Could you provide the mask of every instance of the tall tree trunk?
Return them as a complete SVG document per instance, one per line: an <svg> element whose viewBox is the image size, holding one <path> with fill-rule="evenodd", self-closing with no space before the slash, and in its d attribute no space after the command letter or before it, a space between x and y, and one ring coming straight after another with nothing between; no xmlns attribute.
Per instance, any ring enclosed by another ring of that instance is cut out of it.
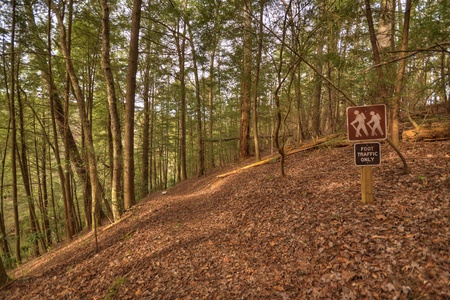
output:
<svg viewBox="0 0 450 300"><path fill-rule="evenodd" d="M65 224L66 237L71 240L75 232L75 218L74 214L75 212L73 204L72 197L70 190L68 190L68 183L66 177L70 176L69 172L64 172L63 167L63 163L61 160L59 147L58 140L58 132L56 126L56 122L55 103L54 99L55 99L53 92L50 87L49 91L50 93L50 112L52 124L53 137L53 141L54 147L53 146L54 157L56 161L58 173L60 180L64 206ZM67 146L68 142L68 135L64 134L66 132L63 127L64 144ZM49 62L48 66L50 70L52 65L50 55L49 56ZM68 149L66 148L66 155L70 155L67 152ZM68 170L66 164L66 171Z"/></svg>
<svg viewBox="0 0 450 300"><path fill-rule="evenodd" d="M301 142L306 138L303 123L306 117L304 111L305 111L303 101L301 87L301 73L300 62L299 65L296 69L295 76L294 88L295 94L295 99L297 111L297 142Z"/></svg>
<svg viewBox="0 0 450 300"><path fill-rule="evenodd" d="M209 68L209 76L210 74L209 82L208 105L209 111L208 134L210 142L209 143L209 150L208 148L209 156L209 164L210 168L214 168L215 164L214 153L213 134L214 116L214 95L215 77L214 73L215 71L214 64L217 45L217 39L218 38L214 37L213 49L211 51L211 58Z"/></svg>
<svg viewBox="0 0 450 300"><path fill-rule="evenodd" d="M149 178L149 191L153 191L155 184L156 186L156 176L155 167L156 163L154 157L154 152L155 154L154 147L154 139L155 117L155 95L156 83L154 79L153 82L151 92L151 98L152 100L150 106L150 118L149 123L150 121L149 142L149 173L150 171Z"/></svg>
<svg viewBox="0 0 450 300"><path fill-rule="evenodd" d="M323 67L322 64L323 45L320 40L317 49L317 56L319 57L316 68L317 72L314 77L315 84L313 97L312 102L313 100L312 107L312 131L313 137L317 138L321 133L321 113L322 107L321 103L322 93L322 78L318 73L322 74Z"/></svg>
<svg viewBox="0 0 450 300"><path fill-rule="evenodd" d="M33 250L35 257L40 256L39 245L39 241L44 242L44 240L40 237L39 226L34 203L31 187L28 162L28 157L27 153L28 151L26 143L25 126L23 107L22 100L20 94L20 89L18 88L17 96L18 108L19 123L20 141L20 150L19 163L24 187L28 206L29 210L30 222L30 233L32 237L32 242ZM42 248L46 249L45 242ZM18 81L16 86L19 86Z"/></svg>
<svg viewBox="0 0 450 300"><path fill-rule="evenodd" d="M47 56L41 55L36 56L39 62L38 66L46 85L50 100L51 116L53 129L54 145L53 150L57 163L58 172L61 182L61 186L66 216L66 233L69 238L80 229L76 224L75 219L76 219L73 201L70 189L70 162L81 180L87 188L89 192L87 196L90 200L90 184L87 176L86 165L80 155L76 142L68 124L68 111L64 109L52 74L51 41L52 41L51 30L52 26L51 21L51 9L49 6L48 15L47 45L37 38L30 41L37 52L47 53ZM32 3L27 0L24 2L28 21L28 26L38 33L37 25L34 20L35 16L32 9ZM56 125L64 141L66 165L61 163L58 144ZM65 166L65 171L62 169L63 165ZM86 223L90 226L90 221Z"/></svg>
<svg viewBox="0 0 450 300"><path fill-rule="evenodd" d="M12 195L14 216L15 238L15 254L17 263L21 264L20 229L18 203L17 173L16 157L17 149L17 134L16 119L15 96L15 84L16 86L15 77L15 36L16 14L16 1L13 0L12 6L13 10L12 12L11 33L10 56L10 93L9 97L11 133L11 157Z"/></svg>
<svg viewBox="0 0 450 300"><path fill-rule="evenodd" d="M59 230L59 226L58 226L60 218L59 219L59 214L57 214L56 210L55 195L53 187L54 186L53 173L51 172L49 174L50 184L51 206L52 204L53 225L55 229L55 239L58 244L61 240ZM49 169L51 170L52 168L52 159L51 161L52 156L50 152L51 151L49 151L47 159L49 162Z"/></svg>
<svg viewBox="0 0 450 300"><path fill-rule="evenodd" d="M275 141L275 145L280 155L280 172L282 177L286 176L285 175L285 157L284 140L280 141L280 130L282 130L282 117L281 113L280 92L285 79L282 75L284 59L284 49L286 45L285 42L287 28L287 24L288 16L292 2L290 1L285 13L283 22L281 42L280 46L278 66L276 67L277 85L274 92L274 99L276 110L276 122L274 135Z"/></svg>
<svg viewBox="0 0 450 300"><path fill-rule="evenodd" d="M251 12L252 0L244 0L243 21L243 65L241 89L241 108L240 131L240 158L241 160L245 158L249 155L249 144L250 118L251 96L251 83L252 51L252 37Z"/></svg>
<svg viewBox="0 0 450 300"><path fill-rule="evenodd" d="M442 97L446 106L446 110L449 115L450 113L450 101L449 96L447 92L447 83L450 81L446 78L448 77L450 80L450 72L447 70L446 72L446 58L447 56L445 52L441 52L441 66L440 70L441 76L441 81Z"/></svg>
<svg viewBox="0 0 450 300"><path fill-rule="evenodd" d="M47 145L43 144L42 149L41 155L38 155L38 151L39 147L37 138L35 138L36 160L39 169L39 159L42 159L42 163L40 167L42 171L38 173L38 177L41 184L39 184L40 191L41 205L41 209L43 229L45 239L48 246L52 246L51 230L50 223L49 210L48 212L49 204L48 190L47 179L48 178L47 171Z"/></svg>
<svg viewBox="0 0 450 300"><path fill-rule="evenodd" d="M253 95L252 109L253 115L252 121L254 138L255 156L256 161L260 161L261 157L260 152L259 141L258 118L258 101L259 97L258 93L259 89L260 73L263 45L263 28L264 26L263 21L263 17L265 4L265 0L260 0L259 24L258 41L258 46L256 60L255 75Z"/></svg>
<svg viewBox="0 0 450 300"><path fill-rule="evenodd" d="M65 205L67 208L66 223L69 223L71 233L70 237L81 230L81 227L77 226L76 217L76 212L73 198L71 181L72 181L70 169L70 161L72 154L70 148L70 128L69 123L70 111L70 99L71 91L70 76L67 69L65 75L64 104L64 109L62 109L64 123L62 124L63 128L64 154L64 164L62 165L64 169L64 173L62 178L64 187L63 191L65 194ZM89 194L91 188L90 181L86 178L87 182L84 186L84 195L86 224L91 225L91 197ZM72 22L73 20L73 0L68 0L68 17L67 48L70 56L71 50ZM48 41L47 45L48 49L49 72L53 83L53 79L51 65L52 56L51 43L51 9L49 6L48 25L48 31L47 35ZM55 132L55 146L59 146L57 144L56 131Z"/></svg>
<svg viewBox="0 0 450 300"><path fill-rule="evenodd" d="M128 209L136 203L135 194L134 175L135 177L134 162L134 119L136 87L136 76L138 65L138 56L139 36L141 13L142 0L133 0L131 22L130 45L128 60L128 65L126 83L126 94L125 117L124 150L124 208Z"/></svg>
<svg viewBox="0 0 450 300"><path fill-rule="evenodd" d="M123 203L121 195L122 187L121 183L122 167L122 152L121 131L119 115L117 107L117 99L115 91L115 84L111 65L110 48L110 33L109 18L110 14L108 0L101 0L102 16L102 64L105 78L107 84L108 104L111 126L112 144L113 151L112 155L113 157L111 187L111 195L112 209L114 221L116 221L120 219Z"/></svg>
<svg viewBox="0 0 450 300"><path fill-rule="evenodd" d="M142 136L142 162L141 185L141 197L145 197L150 191L149 186L151 179L149 176L150 172L149 158L150 146L150 114L152 113L150 110L150 99L149 95L150 91L150 79L151 57L150 53L151 49L149 40L146 45L147 52L144 75L143 99L144 105L142 113L143 113Z"/></svg>
<svg viewBox="0 0 450 300"><path fill-rule="evenodd" d="M402 97L403 79L406 67L406 59L401 59L398 66L397 77L394 90L394 96L392 105L391 126L391 139L393 144L398 147L400 143L399 138L400 134L399 129L399 117L401 101ZM407 0L405 5L405 9L403 27L402 34L401 55L404 56L408 47L409 35L409 29L411 9L411 0Z"/></svg>
<svg viewBox="0 0 450 300"><path fill-rule="evenodd" d="M185 73L185 55L186 41L185 37L186 29L186 23L183 24L183 29L181 33L179 32L179 28L181 20L179 18L177 27L178 27L177 33L175 33L176 44L179 64L179 71L178 78L180 82L180 89L179 114L179 145L180 155L179 162L180 166L179 173L180 180L183 181L187 179L187 175L186 146L186 87L185 80L186 82Z"/></svg>
<svg viewBox="0 0 450 300"><path fill-rule="evenodd" d="M4 193L5 166L6 159L8 152L8 145L10 130L10 126L8 126L7 136L6 136L4 148L2 155L1 167L0 182L0 235L2 253L9 258L11 257L11 252L7 238L5 223L4 212L4 200L6 199L6 195ZM6 82L5 86L9 85ZM5 55L2 56L5 57Z"/></svg>
<svg viewBox="0 0 450 300"><path fill-rule="evenodd" d="M191 47L193 63L194 73L195 87L196 109L195 107L196 119L197 143L197 160L198 158L197 167L197 176L199 177L204 175L205 169L204 145L203 141L202 122L202 109L200 91L200 83L198 71L197 60L197 54L194 42L194 38L189 20L187 16L185 16L186 24L188 29L190 46ZM187 9L187 7L184 8Z"/></svg>
<svg viewBox="0 0 450 300"><path fill-rule="evenodd" d="M373 55L374 62L377 67L376 68L378 80L378 85L377 89L379 92L379 98L381 98L382 102L385 103L387 98L387 88L384 79L383 70L381 64L381 58L379 48L377 42L377 36L375 32L371 8L370 4L370 0L365 0L365 9L369 30L369 35L371 43Z"/></svg>
<svg viewBox="0 0 450 300"><path fill-rule="evenodd" d="M102 189L98 175L96 159L91 125L88 117L83 92L79 84L78 78L75 71L72 60L67 43L66 30L61 12L52 1L52 8L58 21L60 32L60 42L66 65L66 68L69 74L72 88L77 102L79 115L83 130L83 135L85 142L89 168L89 175L91 183L92 207L92 220L95 229L96 224L95 223L100 222L100 206L103 198Z"/></svg>

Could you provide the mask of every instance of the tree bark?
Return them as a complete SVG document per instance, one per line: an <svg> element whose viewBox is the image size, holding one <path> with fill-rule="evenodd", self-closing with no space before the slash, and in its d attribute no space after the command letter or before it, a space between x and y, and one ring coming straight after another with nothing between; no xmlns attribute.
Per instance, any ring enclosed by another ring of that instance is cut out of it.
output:
<svg viewBox="0 0 450 300"><path fill-rule="evenodd" d="M67 44L66 29L64 25L62 14L52 1L52 8L58 21L60 32L60 40L61 48L65 61L67 70L69 74L72 88L77 102L80 121L81 121L83 130L83 136L85 140L89 169L89 174L92 187L91 186L92 204L92 221L95 228L97 224L94 223L100 222L100 206L103 198L102 189L98 175L97 168L97 163L96 159L91 126L86 111L83 92L79 84L78 78L75 71Z"/></svg>
<svg viewBox="0 0 450 300"><path fill-rule="evenodd" d="M0 240L2 252L6 257L11 258L11 252L9 244L7 238L5 223L4 212L4 200L6 199L6 195L4 193L5 166L6 159L8 151L8 142L9 138L10 130L8 129L4 147L2 155L1 167L0 184ZM7 86L7 82L6 84L5 86ZM10 126L7 127L10 128Z"/></svg>
<svg viewBox="0 0 450 300"><path fill-rule="evenodd" d="M114 221L120 220L123 205L122 196L121 198L122 192L121 178L122 172L122 152L121 129L119 115L117 107L117 99L115 91L115 86L111 63L110 50L110 35L109 16L110 14L108 0L101 0L102 16L102 64L105 78L107 84L108 104L109 113L111 125L111 130L113 149L112 158L113 156L111 187L111 195L112 209Z"/></svg>
<svg viewBox="0 0 450 300"><path fill-rule="evenodd" d="M397 77L394 90L394 97L392 106L391 135L392 143L398 147L400 142L399 135L399 116L402 96L403 80L404 75L406 67L406 59L401 59L398 66ZM409 35L409 31L411 8L411 0L407 0L405 6L404 20L403 25L402 36L401 53L405 53L408 47Z"/></svg>
<svg viewBox="0 0 450 300"><path fill-rule="evenodd" d="M89 192L87 196L90 200L90 184L87 175L86 165L81 157L75 140L71 130L68 124L68 119L61 100L55 83L52 74L51 41L51 10L49 6L48 17L47 46L38 39L34 39L30 41L34 47L36 52L47 53L47 56L41 55L36 56L39 62L39 68L46 85L50 100L51 116L53 129L54 133L53 150L57 163L65 209L66 210L66 220L72 220L66 222L66 232L69 239L77 230L76 226L74 222L75 218L74 213L75 212L70 190L70 180L69 163L71 162L73 167L83 184ZM62 169L63 165L60 160L59 148L57 141L57 131L54 122L55 120L59 132L63 137L66 156L66 172ZM38 32L34 19L31 2L25 0L25 7L28 20L28 24L34 31ZM90 226L90 221L86 223ZM69 178L66 179L65 173ZM53 143L48 141L50 145Z"/></svg>
<svg viewBox="0 0 450 300"><path fill-rule="evenodd" d="M134 162L134 121L136 85L136 76L138 65L138 56L139 36L141 13L142 0L134 0L132 8L130 45L128 61L128 66L126 84L125 126L124 145L124 208L128 209L136 203L135 194L134 175L135 177Z"/></svg>
<svg viewBox="0 0 450 300"><path fill-rule="evenodd" d="M262 56L263 46L263 25L264 1L261 0L260 3L259 22L258 45L256 60L254 87L253 93L252 112L253 135L255 152L255 157L256 161L262 160L261 159L259 143L258 117L258 99L259 99L258 95L260 76L260 72Z"/></svg>
<svg viewBox="0 0 450 300"><path fill-rule="evenodd" d="M195 91L196 105L195 109L196 117L197 144L197 161L198 159L197 168L197 176L199 177L204 175L205 171L205 167L204 146L202 128L202 109L200 91L200 82L198 73L197 58L197 53L195 47L194 41L194 37L192 33L192 29L187 16L185 16L186 23L189 35L189 40L191 48L192 54L194 74L195 86Z"/></svg>
<svg viewBox="0 0 450 300"><path fill-rule="evenodd" d="M16 119L15 96L15 84L16 86L15 77L15 35L16 13L16 1L13 0L12 5L11 41L13 41L10 45L10 89L9 106L11 130L11 160L12 192L12 196L14 216L15 240L15 251L17 263L21 264L20 229L18 203L17 173L16 157L17 149L17 134Z"/></svg>
<svg viewBox="0 0 450 300"><path fill-rule="evenodd" d="M316 68L318 72L314 75L315 80L315 84L313 96L312 115L313 116L312 123L312 133L314 138L318 138L321 133L321 111L322 107L321 103L322 93L322 82L321 78L318 73L322 74L323 68L322 64L323 44L319 41L317 48L317 56L319 57Z"/></svg>
<svg viewBox="0 0 450 300"><path fill-rule="evenodd" d="M372 12L370 2L370 0L365 0L365 9L369 30L369 35L371 43L373 55L374 62L377 67L376 69L377 73L379 89L379 96L384 104L387 98L387 88L384 79L383 70L381 64L381 58L379 48L377 42L377 38L374 27Z"/></svg>
<svg viewBox="0 0 450 300"><path fill-rule="evenodd" d="M147 53L145 64L143 90L143 101L144 105L142 113L143 113L142 136L142 161L141 184L141 197L145 197L149 193L150 189L149 187L151 180L151 176L149 176L151 168L150 164L149 164L151 157L149 159L150 149L150 114L152 113L150 110L150 99L149 95L150 91L150 79L151 57L150 53L151 49L150 43L148 40L146 45Z"/></svg>
<svg viewBox="0 0 450 300"><path fill-rule="evenodd" d="M241 160L245 158L249 155L249 145L250 117L251 95L251 78L252 56L252 43L251 8L252 0L244 0L243 21L243 65L241 89L241 108L240 131L240 158Z"/></svg>
<svg viewBox="0 0 450 300"><path fill-rule="evenodd" d="M179 159L179 180L183 181L187 179L187 175L186 146L186 94L185 61L185 54L186 42L185 38L186 28L186 23L183 24L183 28L181 33L179 32L181 20L179 18L177 25L178 29L175 35L176 44L178 57L179 69L178 78L180 82L180 99L178 108L179 110L179 152L180 150Z"/></svg>
<svg viewBox="0 0 450 300"><path fill-rule="evenodd" d="M39 241L44 242L44 241L40 236L38 220L36 214L33 195L32 196L31 186L28 163L29 159L27 153L28 151L27 146L25 141L26 137L25 132L25 123L24 118L23 105L20 94L19 89L17 95L18 109L19 122L20 144L20 155L18 159L22 177L27 202L29 211L30 221L30 231L32 239L33 250L35 257L40 256L39 245ZM46 245L43 242L43 249L46 249Z"/></svg>

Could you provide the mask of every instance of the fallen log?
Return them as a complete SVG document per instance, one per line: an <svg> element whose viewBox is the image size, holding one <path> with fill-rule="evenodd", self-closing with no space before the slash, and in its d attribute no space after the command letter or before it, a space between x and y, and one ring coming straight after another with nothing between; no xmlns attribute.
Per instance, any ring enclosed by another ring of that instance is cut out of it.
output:
<svg viewBox="0 0 450 300"><path fill-rule="evenodd" d="M339 147L346 145L350 145L349 141L342 139L335 139L339 137L339 134L333 134L304 145L298 148L291 150L286 153L286 156L296 153L316 148L320 146L329 145ZM280 157L280 154L275 154L263 160L257 162L223 174L218 175L217 178L224 178L229 176L240 172L244 170L269 163L278 161Z"/></svg>
<svg viewBox="0 0 450 300"><path fill-rule="evenodd" d="M432 125L422 126L421 127L403 131L402 135L402 139L406 141L429 141L446 140L450 139L450 122L446 123L437 123Z"/></svg>

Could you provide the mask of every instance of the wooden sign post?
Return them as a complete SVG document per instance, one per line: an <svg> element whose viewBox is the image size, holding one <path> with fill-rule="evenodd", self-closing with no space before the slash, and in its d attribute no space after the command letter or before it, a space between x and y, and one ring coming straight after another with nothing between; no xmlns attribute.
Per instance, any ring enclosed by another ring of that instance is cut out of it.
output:
<svg viewBox="0 0 450 300"><path fill-rule="evenodd" d="M355 165L361 166L361 190L362 200L363 204L371 203L373 200L373 186L372 182L373 166L380 165L381 161L381 146L379 142L372 142L370 143L358 143L354 145Z"/></svg>
<svg viewBox="0 0 450 300"><path fill-rule="evenodd" d="M373 191L372 166L381 164L381 150L380 143L371 143L365 141L382 140L387 138L387 129L386 106L382 104L375 105L354 107L347 108L347 132L349 141L362 141L367 142L362 144L355 144L355 164L361 167L361 196L363 204L373 203Z"/></svg>
<svg viewBox="0 0 450 300"><path fill-rule="evenodd" d="M372 176L372 166L365 166L361 167L361 189L362 203L365 204L372 203L373 201L373 188L372 181L373 183Z"/></svg>

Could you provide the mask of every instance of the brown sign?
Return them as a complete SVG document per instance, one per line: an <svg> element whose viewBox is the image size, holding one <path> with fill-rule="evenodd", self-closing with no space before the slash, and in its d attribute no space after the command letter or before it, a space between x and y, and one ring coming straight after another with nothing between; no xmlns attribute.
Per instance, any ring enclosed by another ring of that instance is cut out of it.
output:
<svg viewBox="0 0 450 300"><path fill-rule="evenodd" d="M386 106L383 104L379 104L375 105L363 106L347 107L347 123L348 141L354 141L377 140L382 140L387 138L387 129Z"/></svg>

